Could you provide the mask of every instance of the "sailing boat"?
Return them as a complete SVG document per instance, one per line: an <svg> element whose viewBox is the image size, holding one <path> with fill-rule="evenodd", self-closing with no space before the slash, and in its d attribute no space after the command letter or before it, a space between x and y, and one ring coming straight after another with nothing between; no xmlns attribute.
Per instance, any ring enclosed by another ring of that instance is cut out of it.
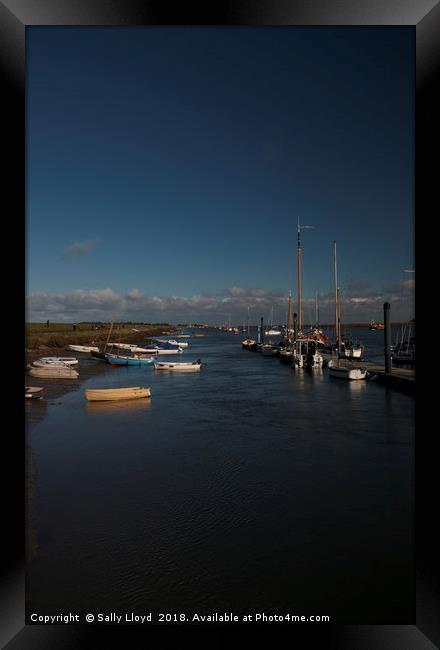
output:
<svg viewBox="0 0 440 650"><path fill-rule="evenodd" d="M291 346L292 346L293 336L294 332L292 328L293 319L292 316L292 293L293 292L289 291L288 307L287 316L287 323L285 331L284 340L284 347L280 349L279 356L280 360L284 363L289 364L292 362L292 354L293 354Z"/></svg>
<svg viewBox="0 0 440 650"><path fill-rule="evenodd" d="M340 358L342 347L340 317L340 293L338 285L337 266L336 241L334 241L334 268L335 290L335 332L337 359L331 359L328 363L329 376L349 380L361 380L366 378L367 371L360 368L354 368L346 366L340 364Z"/></svg>
<svg viewBox="0 0 440 650"><path fill-rule="evenodd" d="M250 334L250 329L249 310L249 306L247 309L247 338L242 341L242 346L244 349L248 349L248 350L256 348L257 342L253 339L251 339Z"/></svg>
<svg viewBox="0 0 440 650"><path fill-rule="evenodd" d="M275 328L274 328L273 324L274 310L273 304L272 303L271 318L271 322L270 329L265 332L265 335L281 335L281 331Z"/></svg>

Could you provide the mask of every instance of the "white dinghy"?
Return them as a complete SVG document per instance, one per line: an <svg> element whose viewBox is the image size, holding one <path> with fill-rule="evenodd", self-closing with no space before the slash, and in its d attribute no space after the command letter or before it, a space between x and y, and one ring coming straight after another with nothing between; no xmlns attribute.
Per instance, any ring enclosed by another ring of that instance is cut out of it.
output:
<svg viewBox="0 0 440 650"><path fill-rule="evenodd" d="M184 371L199 371L202 365L201 361L199 360L193 362L176 362L155 362L154 366L156 370Z"/></svg>
<svg viewBox="0 0 440 650"><path fill-rule="evenodd" d="M62 365L48 364L43 367L30 367L29 371L29 375L35 377L47 379L51 378L58 379L76 379L79 377L79 373L73 368L67 365Z"/></svg>
<svg viewBox="0 0 440 650"><path fill-rule="evenodd" d="M367 373L367 371L360 368L350 368L346 366L341 366L336 363L331 359L328 363L329 376L349 380L365 380Z"/></svg>
<svg viewBox="0 0 440 650"><path fill-rule="evenodd" d="M98 347L93 346L75 345L71 344L67 346L69 350L71 350L77 352L86 352L99 351Z"/></svg>
<svg viewBox="0 0 440 650"><path fill-rule="evenodd" d="M36 367L44 367L48 365L63 366L72 366L78 364L78 360L74 357L42 357L42 358L35 360L32 365Z"/></svg>

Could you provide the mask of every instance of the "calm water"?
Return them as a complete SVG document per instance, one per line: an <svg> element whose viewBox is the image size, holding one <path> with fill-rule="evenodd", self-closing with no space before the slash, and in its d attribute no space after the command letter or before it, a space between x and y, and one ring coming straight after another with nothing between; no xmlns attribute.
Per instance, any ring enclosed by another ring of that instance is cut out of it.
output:
<svg viewBox="0 0 440 650"><path fill-rule="evenodd" d="M412 561L413 397L370 382L346 382L329 378L325 370L310 372L292 369L277 360L240 349L241 336L209 330L204 338L190 338L190 347L178 360L201 358L207 364L199 374L160 373L152 368L105 367L104 373L85 382L80 389L47 405L45 420L29 428L28 439L34 474L31 509L38 551L28 567L28 611L45 613L114 611L210 613L214 611L325 614L340 622L406 623L412 613ZM152 400L125 404L87 404L83 394L84 387L122 387L131 385L151 386ZM358 336L369 345L369 358L382 354L383 333L363 331Z"/></svg>

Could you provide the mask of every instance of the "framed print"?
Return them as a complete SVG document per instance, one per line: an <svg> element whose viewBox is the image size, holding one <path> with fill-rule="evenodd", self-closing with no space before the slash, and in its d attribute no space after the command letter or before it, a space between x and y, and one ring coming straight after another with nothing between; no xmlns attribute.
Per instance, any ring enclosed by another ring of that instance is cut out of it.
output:
<svg viewBox="0 0 440 650"><path fill-rule="evenodd" d="M10 237L21 256L13 272L16 294L26 298L14 331L25 340L25 406L8 438L8 458L14 459L8 494L9 565L5 573L3 644L6 648L77 647L102 643L103 636L177 642L190 635L216 647L239 636L311 641L330 648L433 648L440 643L435 562L438 540L431 524L436 456L414 415L433 405L425 388L426 343L422 349L415 385L415 254L433 209L434 168L429 165L438 106L434 99L440 8L435 0L421 2L235 3L200 11L191 6L167 12L155 2L0 2L7 169L3 200L19 232ZM427 241L420 259L432 259Z"/></svg>

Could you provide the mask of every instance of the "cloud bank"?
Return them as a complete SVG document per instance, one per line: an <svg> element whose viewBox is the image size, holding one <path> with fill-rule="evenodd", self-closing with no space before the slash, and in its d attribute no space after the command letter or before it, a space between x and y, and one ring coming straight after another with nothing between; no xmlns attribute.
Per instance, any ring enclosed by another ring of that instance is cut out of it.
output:
<svg viewBox="0 0 440 650"><path fill-rule="evenodd" d="M55 322L108 321L114 316L116 320L144 322L205 322L213 325L228 322L239 324L245 323L249 306L251 323L256 324L262 316L266 322L270 321L273 306L275 323L280 324L286 322L287 304L287 295L276 289L231 287L219 293L200 293L188 297L172 295L165 296L144 294L137 288L132 288L125 293L119 293L110 288L86 290L81 289L63 293L39 293L29 295L27 299L27 322L42 322L48 319ZM365 322L382 319L384 301L390 301L392 320L407 320L413 316L414 279L386 287L381 291L376 291L365 285L348 287L345 291L342 299L341 316L343 322ZM320 323L332 323L334 319L334 293L318 294L319 318ZM303 322L310 322L315 320L315 297L303 299ZM294 301L294 310L298 307Z"/></svg>

